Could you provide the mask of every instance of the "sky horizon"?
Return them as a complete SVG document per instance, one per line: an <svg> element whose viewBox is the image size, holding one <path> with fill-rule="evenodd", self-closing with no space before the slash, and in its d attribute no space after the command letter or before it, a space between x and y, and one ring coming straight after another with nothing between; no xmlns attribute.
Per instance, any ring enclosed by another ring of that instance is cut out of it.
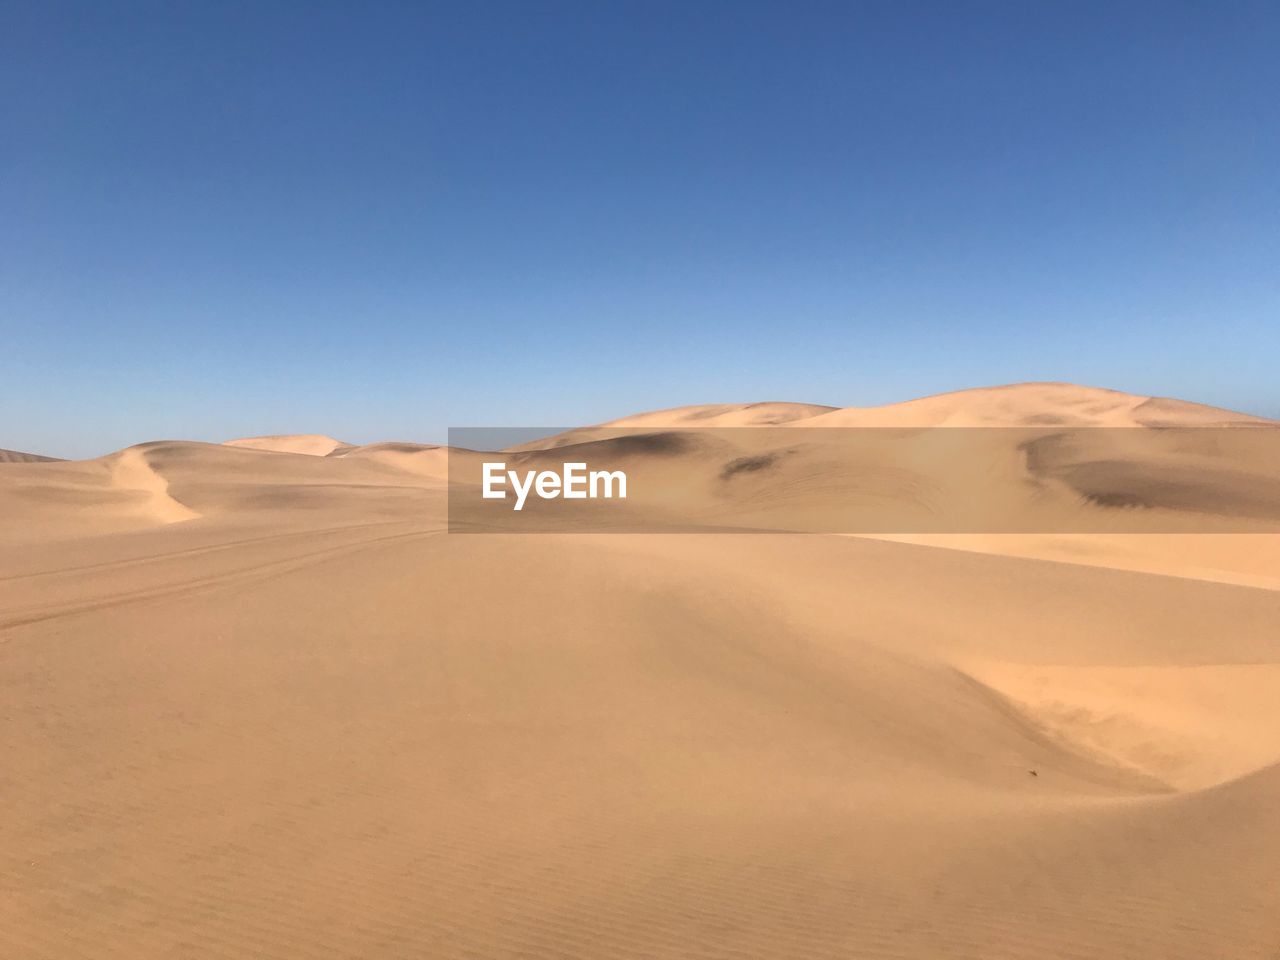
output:
<svg viewBox="0 0 1280 960"><path fill-rule="evenodd" d="M8 451L64 459L95 459L135 445L176 440L221 444L231 440L260 439L276 436L295 437L318 436L357 446L382 443L420 443L426 445L448 445L453 435L475 432L510 433L514 440L495 444L494 450L580 428L624 418L631 415L695 406L771 403L792 403L840 408L865 406L874 407L930 398L949 393L1033 384L1051 384L1109 390L1117 389L1095 384L1084 384L1062 381L1022 381L999 384L985 384L927 393L871 404L838 404L812 400L791 400L769 396L760 400L714 400L696 403L628 410L598 417L582 418L557 424L525 422L513 419L501 424L490 422L479 424L464 423L450 424L437 436L387 436L376 434L355 437L335 434L324 430L299 430L229 435L191 436L157 436L144 440L131 441L93 452L60 453L50 449L20 449L16 447L0 447L0 451ZM1225 407L1226 411L1280 420L1280 414L1269 414L1264 411ZM1187 400L1191 398L1155 394L1152 399Z"/></svg>
<svg viewBox="0 0 1280 960"><path fill-rule="evenodd" d="M0 336L9 349L0 387L0 448L71 457L97 456L140 441L322 432L348 441L442 441L448 426L580 424L684 404L780 400L864 407L969 387L1054 379L1280 416L1280 136L1280 7L1272 3L674 3L411 4L215 3L0 3Z"/></svg>

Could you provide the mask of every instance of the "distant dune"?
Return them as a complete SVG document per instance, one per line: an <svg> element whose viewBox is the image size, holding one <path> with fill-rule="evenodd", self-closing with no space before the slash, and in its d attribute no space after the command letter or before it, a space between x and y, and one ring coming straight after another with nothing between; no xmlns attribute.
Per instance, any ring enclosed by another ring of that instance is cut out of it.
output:
<svg viewBox="0 0 1280 960"><path fill-rule="evenodd" d="M1113 390L1060 383L1029 383L940 394L912 401L879 407L840 409L806 421L805 426L929 426L976 427L991 426L1155 426L1162 425L1203 426L1267 422L1263 418L1181 401L1132 395Z"/></svg>
<svg viewBox="0 0 1280 960"><path fill-rule="evenodd" d="M157 957L557 958L1127 960L1276 960L1280 927L1280 535L1256 532L1280 506L1280 463L1249 461L1248 429L1213 435L1214 455L1234 455L1230 472L1197 446L1160 444L1181 426L1276 427L1275 422L1189 403L1061 384L1017 384L868 408L772 403L673 408L572 431L502 454L516 464L539 465L576 446L678 490L708 521L795 529L867 508L941 511L952 498L990 497L991 508L1115 516L1115 531L1089 534L449 534L450 456L471 464L478 455L408 442L353 446L323 435L145 443L90 461L0 457L0 743L6 815L0 818L0 958ZM993 466L967 477L947 459L900 464L843 461L834 426L989 428ZM1127 427L1157 439L1138 463L1097 427ZM1238 533L1195 533L1207 514L1237 523ZM661 510L638 493L628 508Z"/></svg>
<svg viewBox="0 0 1280 960"><path fill-rule="evenodd" d="M804 420L837 409L829 406L799 403L777 402L763 402L742 404L717 404L681 407L630 416L607 422L606 426L648 427L655 426L718 426L725 427L773 425Z"/></svg>
<svg viewBox="0 0 1280 960"><path fill-rule="evenodd" d="M0 449L0 463L52 462L59 459L35 454Z"/></svg>
<svg viewBox="0 0 1280 960"><path fill-rule="evenodd" d="M843 426L972 427L999 426L1198 426L1269 422L1262 418L1183 401L1134 395L1114 390L1061 383L1026 383L951 392L884 406L838 408L813 404L777 403L693 406L636 415L603 423L600 427L756 426L786 424L798 428Z"/></svg>
<svg viewBox="0 0 1280 960"><path fill-rule="evenodd" d="M323 457L327 456L340 455L353 446L323 435L305 434L296 435L278 435L243 438L225 441L223 445L243 448L275 452L292 453Z"/></svg>
<svg viewBox="0 0 1280 960"><path fill-rule="evenodd" d="M681 407L629 416L521 445L518 449L553 448L576 442L587 435L596 440L616 428L685 428L775 426L784 425L800 429L815 427L847 427L1138 426L1222 426L1271 422L1264 418L1183 401L1133 395L1114 390L1061 383L1027 383L952 392L884 406L844 408L798 403L717 404Z"/></svg>

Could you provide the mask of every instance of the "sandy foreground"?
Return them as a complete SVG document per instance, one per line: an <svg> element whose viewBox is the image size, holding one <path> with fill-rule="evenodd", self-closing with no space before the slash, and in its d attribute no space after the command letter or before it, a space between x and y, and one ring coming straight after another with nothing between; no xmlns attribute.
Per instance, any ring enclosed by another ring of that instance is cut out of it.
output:
<svg viewBox="0 0 1280 960"><path fill-rule="evenodd" d="M1081 958L1273 960L1280 956L1280 535L1256 532L981 535L618 534L472 535L446 532L447 450L403 444L352 445L308 435L211 444L163 440L79 463L0 456L0 957L40 958L600 958ZM1259 425L1260 420L1189 404L1055 383L956 393L872 410L761 403L661 411L615 423L659 431L701 426ZM1208 486L1188 514L1219 509Z"/></svg>

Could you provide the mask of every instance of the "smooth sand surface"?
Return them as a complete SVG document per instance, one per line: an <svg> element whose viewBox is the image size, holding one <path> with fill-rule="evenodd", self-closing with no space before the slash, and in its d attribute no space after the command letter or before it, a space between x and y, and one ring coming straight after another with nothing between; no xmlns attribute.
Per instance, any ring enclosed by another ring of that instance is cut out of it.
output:
<svg viewBox="0 0 1280 960"><path fill-rule="evenodd" d="M1014 958L1275 960L1280 954L1280 550L1275 533L870 537L808 534L463 534L446 532L447 450L412 444L351 445L307 435L211 444L165 440L80 463L0 461L0 958L334 958L701 958ZM1152 428L1261 422L1212 408L1059 384L1024 384L865 409L777 403L684 408L615 421L610 427L1099 425ZM705 448L636 468L699 474ZM804 483L786 508L804 514L840 492ZM806 476L802 457L794 470L752 479L779 496ZM1216 485L1205 484L1203 502L1156 505L1165 512L1213 511ZM1238 510L1243 524L1268 505L1254 497Z"/></svg>

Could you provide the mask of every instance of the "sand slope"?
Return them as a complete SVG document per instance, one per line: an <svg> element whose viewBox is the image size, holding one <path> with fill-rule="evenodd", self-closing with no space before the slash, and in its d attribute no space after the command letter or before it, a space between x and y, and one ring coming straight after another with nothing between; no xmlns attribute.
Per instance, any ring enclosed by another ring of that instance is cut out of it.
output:
<svg viewBox="0 0 1280 960"><path fill-rule="evenodd" d="M224 441L224 445L235 447L273 452L295 453L316 456L325 456L340 455L353 446L324 435L306 434L296 435L277 435L243 438Z"/></svg>
<svg viewBox="0 0 1280 960"><path fill-rule="evenodd" d="M1191 426L1231 425L1268 422L1262 418L1183 401L1134 395L1114 390L1063 383L1025 383L948 393L880 407L853 407L830 411L797 424L805 426L939 426L962 427L1006 426L1151 426L1168 425Z"/></svg>
<svg viewBox="0 0 1280 960"><path fill-rule="evenodd" d="M48 457L40 455L9 450L0 449L0 463L50 462L57 460L59 458Z"/></svg>
<svg viewBox="0 0 1280 960"><path fill-rule="evenodd" d="M0 464L0 544L21 544L0 552L0 863L0 956L28 958L703 958L1114 958L1274 960L1280 941L1280 592L1196 574L1242 567L1261 580L1280 575L1276 552L1244 546L1268 536L1219 537L1201 557L1193 534L1158 573L1115 568L1106 538L1084 538L1080 563L837 535L466 535L445 533L444 450L396 443L324 453L163 441L87 462ZM1053 388L1028 394L1025 411L998 389L938 401L952 421L1056 417L1132 421L1147 400ZM1206 413L1161 405L1159 419Z"/></svg>
<svg viewBox="0 0 1280 960"><path fill-rule="evenodd" d="M687 428L764 426L819 427L875 427L1108 426L1220 426L1269 423L1264 418L1179 400L1141 396L1109 389L1054 382L1033 382L959 391L875 407L836 407L799 403L718 404L681 407L633 415L524 445L527 449L561 446L587 435L594 439L609 435L610 428Z"/></svg>

